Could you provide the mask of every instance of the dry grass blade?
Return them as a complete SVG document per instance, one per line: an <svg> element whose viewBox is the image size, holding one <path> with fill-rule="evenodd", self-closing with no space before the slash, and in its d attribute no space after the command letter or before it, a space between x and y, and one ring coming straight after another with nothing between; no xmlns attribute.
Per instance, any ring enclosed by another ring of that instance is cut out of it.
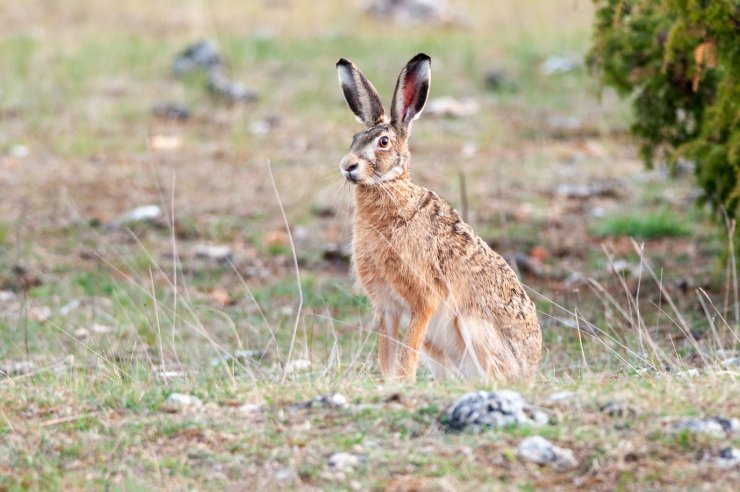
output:
<svg viewBox="0 0 740 492"><path fill-rule="evenodd" d="M298 301L294 324L287 356L284 362L283 371L281 378L281 383L284 383L289 371L289 365L292 358L295 342L304 302L304 298L301 278L295 246L289 224L272 171L271 163L268 159L267 167L273 190L275 194L287 234L292 256L296 279L298 294Z"/></svg>

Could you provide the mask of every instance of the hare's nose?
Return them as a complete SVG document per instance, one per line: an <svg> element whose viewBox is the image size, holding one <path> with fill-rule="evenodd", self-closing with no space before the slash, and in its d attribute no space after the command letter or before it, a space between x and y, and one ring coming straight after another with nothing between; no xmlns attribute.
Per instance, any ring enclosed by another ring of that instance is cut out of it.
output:
<svg viewBox="0 0 740 492"><path fill-rule="evenodd" d="M345 170L350 173L356 170L359 166L359 164L358 163L354 163L350 165L345 167Z"/></svg>

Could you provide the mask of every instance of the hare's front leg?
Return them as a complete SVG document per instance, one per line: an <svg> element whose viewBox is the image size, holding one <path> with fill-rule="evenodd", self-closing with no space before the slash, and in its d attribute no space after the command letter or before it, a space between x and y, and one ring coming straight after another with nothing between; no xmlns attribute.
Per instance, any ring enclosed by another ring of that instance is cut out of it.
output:
<svg viewBox="0 0 740 492"><path fill-rule="evenodd" d="M380 309L376 310L376 317L378 325L378 362L381 374L385 378L392 377L396 361L398 344L399 328L401 316L401 311L393 307L385 307Z"/></svg>
<svg viewBox="0 0 740 492"><path fill-rule="evenodd" d="M405 339L404 344L401 350L400 365L398 373L399 377L410 382L416 382L416 374L419 362L419 356L425 337L429 322L436 310L436 304L424 304L412 312L407 333Z"/></svg>

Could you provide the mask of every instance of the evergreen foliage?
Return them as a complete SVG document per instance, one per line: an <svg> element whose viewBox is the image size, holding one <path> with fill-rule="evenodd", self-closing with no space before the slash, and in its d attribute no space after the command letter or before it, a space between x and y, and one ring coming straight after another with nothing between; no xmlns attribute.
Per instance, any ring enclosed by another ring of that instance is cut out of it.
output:
<svg viewBox="0 0 740 492"><path fill-rule="evenodd" d="M695 163L696 180L703 191L703 199L712 205L720 222L726 212L729 217L737 217L740 209L740 0L593 0L597 7L593 45L587 57L587 64L606 84L613 87L623 96L632 97L635 120L630 131L640 140L640 153L650 167L657 157L674 164L681 158Z"/></svg>

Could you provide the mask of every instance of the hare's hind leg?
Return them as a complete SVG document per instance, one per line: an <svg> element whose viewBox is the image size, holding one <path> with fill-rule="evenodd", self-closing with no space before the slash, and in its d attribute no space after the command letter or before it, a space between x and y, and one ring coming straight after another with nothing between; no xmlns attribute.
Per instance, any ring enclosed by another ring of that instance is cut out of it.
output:
<svg viewBox="0 0 740 492"><path fill-rule="evenodd" d="M479 329L477 321L460 317L456 317L454 321L454 326L457 332L457 347L455 363L465 379L477 381L485 380L488 376L481 363L474 339L477 336L481 336L477 332Z"/></svg>
<svg viewBox="0 0 740 492"><path fill-rule="evenodd" d="M432 342L428 340L425 340L423 346L422 359L431 372L435 380L440 381L446 378L449 374L449 360L445 353Z"/></svg>
<svg viewBox="0 0 740 492"><path fill-rule="evenodd" d="M382 377L388 377L392 376L395 368L398 349L400 319L402 314L400 307L396 306L387 306L376 311L376 316L378 324L378 363Z"/></svg>

